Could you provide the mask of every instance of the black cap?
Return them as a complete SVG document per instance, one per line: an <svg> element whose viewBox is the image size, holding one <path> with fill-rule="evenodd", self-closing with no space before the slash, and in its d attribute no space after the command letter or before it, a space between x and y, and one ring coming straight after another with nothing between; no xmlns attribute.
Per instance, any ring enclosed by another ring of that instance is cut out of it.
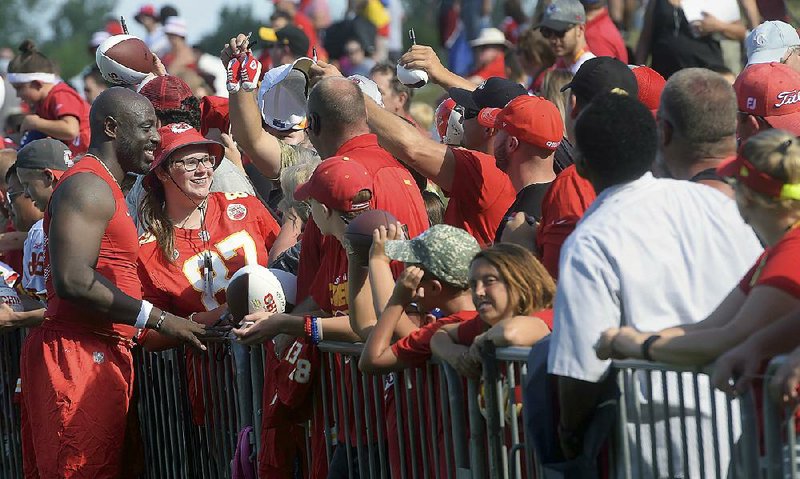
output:
<svg viewBox="0 0 800 479"><path fill-rule="evenodd" d="M43 138L31 142L26 145L17 152L17 159L15 164L17 168L36 169L48 169L60 171L65 171L73 165L70 149L61 141L51 138Z"/></svg>
<svg viewBox="0 0 800 479"><path fill-rule="evenodd" d="M595 57L583 63L571 81L561 89L562 92L571 88L575 96L586 102L590 102L597 95L621 90L634 98L638 98L638 84L635 76L629 67L624 63L612 57Z"/></svg>
<svg viewBox="0 0 800 479"><path fill-rule="evenodd" d="M299 57L306 56L310 45L310 41L307 35L298 27L292 25L288 25L281 29L274 32L277 38L277 44L286 45L294 55Z"/></svg>
<svg viewBox="0 0 800 479"><path fill-rule="evenodd" d="M460 88L450 88L448 91L449 96L458 104L469 110L477 112L484 108L503 108L513 99L519 96L527 94L527 90L519 84L510 80L498 77L492 77L481 84L473 91Z"/></svg>

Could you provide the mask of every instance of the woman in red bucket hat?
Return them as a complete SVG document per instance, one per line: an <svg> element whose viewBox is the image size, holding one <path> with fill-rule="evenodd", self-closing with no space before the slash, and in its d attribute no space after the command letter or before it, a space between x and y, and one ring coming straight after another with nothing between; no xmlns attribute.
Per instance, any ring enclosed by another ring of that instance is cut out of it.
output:
<svg viewBox="0 0 800 479"><path fill-rule="evenodd" d="M206 325L215 325L226 312L225 293L231 275L245 265L267 265L268 253L280 229L274 218L257 198L244 193L210 192L213 172L224 154L223 145L205 138L188 123L173 123L160 128L161 142L149 172L144 179L145 194L139 209L140 222L145 232L140 239L139 274L145 296L154 304L167 305L184 316ZM204 414L202 396L190 368L188 369L194 420L199 424L203 423ZM166 338L148 331L140 336L139 341L146 348L152 350L166 349L177 345Z"/></svg>

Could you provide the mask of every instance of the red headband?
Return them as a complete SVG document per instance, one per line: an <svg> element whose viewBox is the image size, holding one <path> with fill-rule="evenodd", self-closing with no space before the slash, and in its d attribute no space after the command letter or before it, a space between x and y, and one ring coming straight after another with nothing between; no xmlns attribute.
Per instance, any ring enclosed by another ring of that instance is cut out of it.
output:
<svg viewBox="0 0 800 479"><path fill-rule="evenodd" d="M788 184L756 169L741 153L734 157L731 157L723 161L717 168L717 172L719 176L734 178L742 183L754 191L764 194L770 197L784 199L800 200L800 184Z"/></svg>

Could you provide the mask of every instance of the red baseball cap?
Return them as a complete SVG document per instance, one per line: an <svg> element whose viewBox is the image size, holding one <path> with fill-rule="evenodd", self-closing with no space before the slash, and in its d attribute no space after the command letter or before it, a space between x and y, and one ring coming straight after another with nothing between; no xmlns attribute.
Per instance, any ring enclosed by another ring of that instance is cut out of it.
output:
<svg viewBox="0 0 800 479"><path fill-rule="evenodd" d="M524 95L513 99L503 108L483 108L477 117L478 123L485 127L501 129L529 144L551 150L556 150L563 137L564 126L562 118L557 108L552 102L540 97Z"/></svg>
<svg viewBox="0 0 800 479"><path fill-rule="evenodd" d="M739 111L753 115L762 117L774 128L784 129L796 135L800 135L800 74L784 64L776 63L751 64L741 72L734 83L734 88L736 92Z"/></svg>
<svg viewBox="0 0 800 479"><path fill-rule="evenodd" d="M158 20L159 16L154 5L152 4L145 4L140 7L138 11L134 17L137 22L140 23L142 22L141 17L148 16L154 19Z"/></svg>
<svg viewBox="0 0 800 479"><path fill-rule="evenodd" d="M636 79L638 86L638 100L654 113L657 112L660 105L660 100L666 81L663 76L651 68L646 66L632 66L631 69Z"/></svg>
<svg viewBox="0 0 800 479"><path fill-rule="evenodd" d="M157 76L149 81L140 88L139 93L149 99L156 110L176 110L187 109L181 103L187 98L193 96L191 89L186 82L177 76L169 75Z"/></svg>
<svg viewBox="0 0 800 479"><path fill-rule="evenodd" d="M200 100L201 120L201 133L205 136L210 129L217 128L220 132L227 133L230 129L229 106L229 99L216 96L207 95Z"/></svg>
<svg viewBox="0 0 800 479"><path fill-rule="evenodd" d="M294 194L295 200L302 201L312 198L331 209L344 212L351 212L363 210L369 208L369 203L353 203L353 199L360 191L365 190L373 191L373 183L372 178L364 166L346 156L335 156L325 160L318 166L309 180L297 187Z"/></svg>
<svg viewBox="0 0 800 479"><path fill-rule="evenodd" d="M171 156L175 151L181 148L192 145L208 145L209 153L217 158L216 167L224 155L224 148L222 144L205 138L194 128L186 123L174 123L162 127L158 130L161 137L161 142L155 153L155 159L150 167L150 172L152 172Z"/></svg>

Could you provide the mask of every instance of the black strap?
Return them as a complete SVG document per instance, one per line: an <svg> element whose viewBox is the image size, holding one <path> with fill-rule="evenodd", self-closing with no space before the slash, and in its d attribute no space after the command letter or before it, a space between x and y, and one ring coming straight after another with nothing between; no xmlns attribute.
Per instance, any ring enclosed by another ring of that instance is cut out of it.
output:
<svg viewBox="0 0 800 479"><path fill-rule="evenodd" d="M722 177L718 175L715 168L709 168L698 173L689 179L690 182L696 182L708 180L712 180L724 182L725 181Z"/></svg>

